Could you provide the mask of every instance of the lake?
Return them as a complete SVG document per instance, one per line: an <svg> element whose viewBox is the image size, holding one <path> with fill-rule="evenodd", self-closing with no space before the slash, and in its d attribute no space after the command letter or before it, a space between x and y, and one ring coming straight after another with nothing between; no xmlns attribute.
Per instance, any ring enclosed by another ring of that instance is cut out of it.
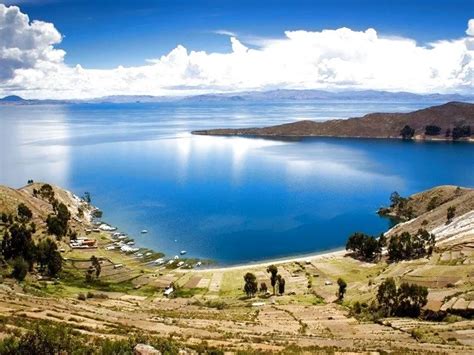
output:
<svg viewBox="0 0 474 355"><path fill-rule="evenodd" d="M253 103L222 103L103 104L48 106L0 106L0 183L19 188L29 179L54 183L80 195L89 190L93 204L104 210L104 220L133 236L139 245L162 251L171 256L184 249L191 256L213 259L224 265L318 252L343 247L349 234L356 231L377 234L388 229L389 222L375 214L379 206L386 204L392 190L407 195L442 183L474 187L474 145L466 143L405 142L394 140L315 138L292 141L244 138L192 136L190 130L207 128L263 126L303 119L322 120L358 116L369 112L408 111L429 106L434 103L310 102ZM140 234L141 229L147 229L149 234Z"/></svg>

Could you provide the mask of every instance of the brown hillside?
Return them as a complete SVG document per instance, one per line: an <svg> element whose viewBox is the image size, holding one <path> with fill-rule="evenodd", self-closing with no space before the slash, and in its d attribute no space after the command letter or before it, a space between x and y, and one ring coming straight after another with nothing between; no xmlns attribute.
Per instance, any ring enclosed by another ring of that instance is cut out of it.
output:
<svg viewBox="0 0 474 355"><path fill-rule="evenodd" d="M445 139L445 130L460 126L469 126L474 127L474 104L457 102L451 102L439 106L435 106L408 113L371 113L362 117L333 120L322 122L302 121L275 126L260 128L226 129L217 129L194 131L193 134L210 135L242 135L265 136L323 136L346 137L389 138L400 138L400 130L407 125L415 129L415 137L424 139L425 127L429 125L434 125L441 128L441 134L432 138Z"/></svg>

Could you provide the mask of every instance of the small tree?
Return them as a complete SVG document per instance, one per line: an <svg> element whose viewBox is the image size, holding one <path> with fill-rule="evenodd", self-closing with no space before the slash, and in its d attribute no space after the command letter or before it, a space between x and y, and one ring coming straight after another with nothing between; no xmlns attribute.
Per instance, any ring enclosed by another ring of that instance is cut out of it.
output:
<svg viewBox="0 0 474 355"><path fill-rule="evenodd" d="M97 279L100 275L101 271L101 266L100 262L98 258L94 256L92 256L90 260L91 260L92 266L94 268L95 272L95 276Z"/></svg>
<svg viewBox="0 0 474 355"><path fill-rule="evenodd" d="M339 287L338 292L338 300L341 301L342 301L346 292L347 284L342 278L338 278L337 283Z"/></svg>
<svg viewBox="0 0 474 355"><path fill-rule="evenodd" d="M267 273L268 273L272 274L270 276L271 285L273 289L273 295L275 295L275 289L278 277L277 278L278 271L277 267L275 265L271 265L267 267Z"/></svg>
<svg viewBox="0 0 474 355"><path fill-rule="evenodd" d="M268 291L268 290L267 286L265 282L261 282L260 287L260 292L264 294Z"/></svg>
<svg viewBox="0 0 474 355"><path fill-rule="evenodd" d="M379 306L382 310L384 314L388 316L392 314L397 307L397 288L395 282L393 278L388 278L383 282L381 283L378 289L377 294L377 299Z"/></svg>
<svg viewBox="0 0 474 355"><path fill-rule="evenodd" d="M402 283L399 288L397 292L397 308L395 314L399 316L418 317L420 314L422 307L427 304L428 288L414 284Z"/></svg>
<svg viewBox="0 0 474 355"><path fill-rule="evenodd" d="M280 295L283 295L285 291L285 284L286 282L284 278L279 275L278 282L278 291Z"/></svg>
<svg viewBox="0 0 474 355"><path fill-rule="evenodd" d="M26 222L30 221L33 215L32 212L25 204L21 203L20 203L17 208L18 217L21 222Z"/></svg>
<svg viewBox="0 0 474 355"><path fill-rule="evenodd" d="M244 276L244 282L245 282L244 286L244 290L247 296L249 297L253 297L258 291L258 286L256 278L254 274L252 273L246 273Z"/></svg>
<svg viewBox="0 0 474 355"><path fill-rule="evenodd" d="M456 207L452 206L450 206L447 210L447 221L449 222L455 217Z"/></svg>
<svg viewBox="0 0 474 355"><path fill-rule="evenodd" d="M409 125L405 125L400 132L400 134L404 140L408 140L412 138L414 136L415 132L415 130L411 127Z"/></svg>
<svg viewBox="0 0 474 355"><path fill-rule="evenodd" d="M21 257L18 257L14 259L13 266L12 276L16 279L20 281L24 280L27 274L29 267L28 263Z"/></svg>

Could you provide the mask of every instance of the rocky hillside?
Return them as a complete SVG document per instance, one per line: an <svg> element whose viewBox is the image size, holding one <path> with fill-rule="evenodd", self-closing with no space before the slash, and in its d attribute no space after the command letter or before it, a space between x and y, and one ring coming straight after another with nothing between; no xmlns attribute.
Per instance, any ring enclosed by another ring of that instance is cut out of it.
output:
<svg viewBox="0 0 474 355"><path fill-rule="evenodd" d="M408 113L372 113L362 117L316 122L307 120L275 126L260 128L226 129L215 129L195 131L192 134L207 135L233 135L264 136L275 136L279 137L292 136L302 137L307 136L354 137L373 138L400 138L402 129L407 126L414 130L409 136L416 139L470 139L474 130L474 104L457 102L450 102L439 106L435 106ZM459 133L463 137L458 137Z"/></svg>
<svg viewBox="0 0 474 355"><path fill-rule="evenodd" d="M385 234L389 236L407 231L413 233L422 228L431 231L438 229L442 230L443 227L451 224L456 225L455 220L474 211L474 189L464 188L448 185L436 187L413 195L404 200L402 212L398 206L393 206L387 209L388 215L395 216L408 210L410 211L411 216L408 221L399 224ZM452 221L448 221L448 209L454 208Z"/></svg>
<svg viewBox="0 0 474 355"><path fill-rule="evenodd" d="M36 234L40 235L46 228L45 221L48 215L54 212L51 203L49 202L38 193L34 193L39 191L44 184L40 183L32 183L18 189L15 189L0 185L0 213L16 215L18 205L21 203L25 204L33 213L32 221L36 224L38 230ZM81 199L70 192L50 184L55 197L59 203L64 203L71 214L71 219L70 224L73 229L77 231L83 231L85 225L89 225L91 220L91 214L93 207L83 202ZM83 213L79 214L79 208Z"/></svg>

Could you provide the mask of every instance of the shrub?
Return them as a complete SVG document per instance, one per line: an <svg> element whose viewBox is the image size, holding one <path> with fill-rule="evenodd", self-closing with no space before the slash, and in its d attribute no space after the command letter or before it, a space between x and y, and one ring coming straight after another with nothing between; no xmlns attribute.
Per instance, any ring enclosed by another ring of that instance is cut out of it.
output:
<svg viewBox="0 0 474 355"><path fill-rule="evenodd" d="M86 295L83 293L79 293L78 296L78 300L85 301L86 299Z"/></svg>
<svg viewBox="0 0 474 355"><path fill-rule="evenodd" d="M441 127L434 125L427 125L425 128L425 135L436 136L434 135L439 135L441 132Z"/></svg>
<svg viewBox="0 0 474 355"><path fill-rule="evenodd" d="M21 257L17 257L14 261L13 263L13 267L12 276L16 279L20 281L24 280L27 274L29 267L28 263Z"/></svg>

